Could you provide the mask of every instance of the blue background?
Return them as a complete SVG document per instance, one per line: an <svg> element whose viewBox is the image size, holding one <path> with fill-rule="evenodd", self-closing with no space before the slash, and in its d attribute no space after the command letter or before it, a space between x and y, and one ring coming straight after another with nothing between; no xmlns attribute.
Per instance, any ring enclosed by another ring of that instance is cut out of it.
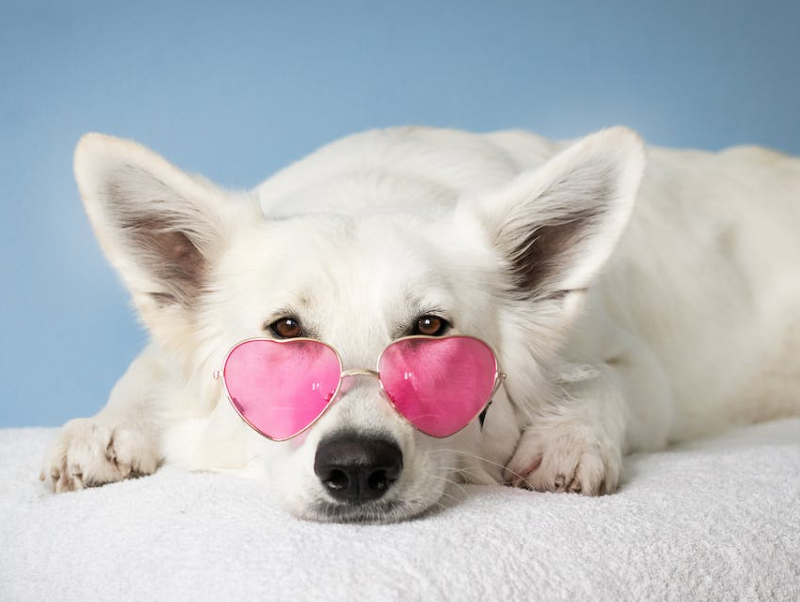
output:
<svg viewBox="0 0 800 602"><path fill-rule="evenodd" d="M364 128L414 123L482 130L522 126L552 137L576 136L617 122L635 127L652 143L713 149L736 143L759 143L800 154L800 2L594 0L555 2L454 1L354 2L49 2L0 0L0 232L2 304L0 311L0 426L57 425L72 417L93 414L146 339L130 310L127 295L102 257L81 207L71 173L72 150L81 133L94 130L137 139L189 171L198 171L229 187L251 187L280 167L332 139Z"/></svg>

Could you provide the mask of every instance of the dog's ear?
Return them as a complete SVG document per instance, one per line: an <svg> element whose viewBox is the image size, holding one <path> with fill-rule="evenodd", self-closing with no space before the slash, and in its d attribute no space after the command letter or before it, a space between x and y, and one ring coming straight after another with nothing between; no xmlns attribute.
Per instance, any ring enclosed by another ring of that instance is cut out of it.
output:
<svg viewBox="0 0 800 602"><path fill-rule="evenodd" d="M503 190L479 201L478 208L479 219L494 243L507 259L516 292L524 298L533 299L549 298L584 289L589 286L613 250L630 216L645 164L645 150L640 138L630 129L615 127L591 135L574 144L537 169L522 174Z"/></svg>
<svg viewBox="0 0 800 602"><path fill-rule="evenodd" d="M97 134L86 134L76 146L74 167L77 183L93 228L107 256L129 289L146 325L155 331L160 323L174 322L193 307L205 284L210 264L218 253L235 219L234 203L230 197L206 181L187 175L151 151L133 142Z"/></svg>

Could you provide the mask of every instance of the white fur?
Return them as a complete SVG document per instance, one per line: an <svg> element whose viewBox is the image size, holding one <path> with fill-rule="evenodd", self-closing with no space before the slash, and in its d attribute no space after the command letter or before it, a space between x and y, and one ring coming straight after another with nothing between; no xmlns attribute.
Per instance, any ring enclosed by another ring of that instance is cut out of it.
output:
<svg viewBox="0 0 800 602"><path fill-rule="evenodd" d="M119 480L132 473L151 473L160 459L200 470L237 470L265 479L279 500L298 516L315 519L398 520L438 505L453 480L508 483L545 490L599 494L618 487L623 452L660 449L670 442L713 432L733 424L800 413L800 242L800 160L763 149L743 147L716 153L649 148L648 168L634 205L644 165L644 150L636 135L623 128L608 129L569 146L522 132L478 134L421 128L399 128L363 133L337 141L273 176L250 194L231 194L185 174L137 144L94 134L84 137L76 150L76 178L98 238L131 292L154 341L113 390L108 406L95 418L66 426L47 458L43 477L58 491ZM289 309L320 338L338 348L346 368L373 366L380 351L422 313L436 307L452 321L455 332L478 336L492 344L508 377L490 409L483 432L476 421L450 439L436 440L417 433L390 410L373 381L357 381L312 430L288 443L272 443L245 427L211 375L234 342L265 333L263 328ZM404 453L403 475L385 496L394 503L329 512L334 505L312 471L317 442L343 427L394 438ZM201 288L174 285L117 215L168 215L170 231L186 233L204 267Z"/></svg>

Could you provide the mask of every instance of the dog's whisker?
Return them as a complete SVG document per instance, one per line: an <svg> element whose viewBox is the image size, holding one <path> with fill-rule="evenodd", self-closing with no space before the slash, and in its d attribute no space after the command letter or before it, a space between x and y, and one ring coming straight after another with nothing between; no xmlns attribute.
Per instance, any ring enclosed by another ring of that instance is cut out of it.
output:
<svg viewBox="0 0 800 602"><path fill-rule="evenodd" d="M476 477L472 471L469 467L462 467L442 466L441 469L446 470L460 478L471 477ZM460 483L463 485L464 483Z"/></svg>
<svg viewBox="0 0 800 602"><path fill-rule="evenodd" d="M458 502L462 500L461 499L447 492L443 491L444 492L441 492L440 499L442 498L441 497L445 497L449 499L454 502Z"/></svg>
<svg viewBox="0 0 800 602"><path fill-rule="evenodd" d="M434 479L443 481L456 487L464 494L466 494L466 490L463 485L449 478L441 476L435 475L429 475L429 477ZM442 495L449 495L444 490Z"/></svg>
<svg viewBox="0 0 800 602"><path fill-rule="evenodd" d="M441 501L441 497L435 498L431 497L427 497L417 501L421 502L421 507L428 507L435 506L438 510L443 511L447 509L447 506ZM451 495L448 496L455 502L461 501L457 499Z"/></svg>
<svg viewBox="0 0 800 602"><path fill-rule="evenodd" d="M462 450L448 448L446 449L442 449L432 450L432 453L455 453L463 455L501 468L508 474L521 480L525 480L526 477L514 471L507 466L491 460L482 456Z"/></svg>

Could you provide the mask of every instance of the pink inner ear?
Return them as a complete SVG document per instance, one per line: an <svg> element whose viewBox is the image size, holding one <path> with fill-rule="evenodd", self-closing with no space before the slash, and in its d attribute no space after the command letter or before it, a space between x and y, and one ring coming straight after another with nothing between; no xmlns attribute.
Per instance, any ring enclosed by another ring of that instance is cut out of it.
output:
<svg viewBox="0 0 800 602"><path fill-rule="evenodd" d="M494 388L497 372L497 364L493 352L485 343L471 337L446 337L439 339L408 339L399 341L387 347L381 359L379 368L381 381L386 392L398 412L422 432L435 437L447 437L462 429L477 416L489 399Z"/></svg>
<svg viewBox="0 0 800 602"><path fill-rule="evenodd" d="M329 347L317 341L292 341L250 340L242 343L233 349L225 364L223 372L225 384L233 405L239 413L250 425L269 438L279 440L286 439L297 434L314 422L328 407L338 386L341 370L341 366L337 354Z"/></svg>

